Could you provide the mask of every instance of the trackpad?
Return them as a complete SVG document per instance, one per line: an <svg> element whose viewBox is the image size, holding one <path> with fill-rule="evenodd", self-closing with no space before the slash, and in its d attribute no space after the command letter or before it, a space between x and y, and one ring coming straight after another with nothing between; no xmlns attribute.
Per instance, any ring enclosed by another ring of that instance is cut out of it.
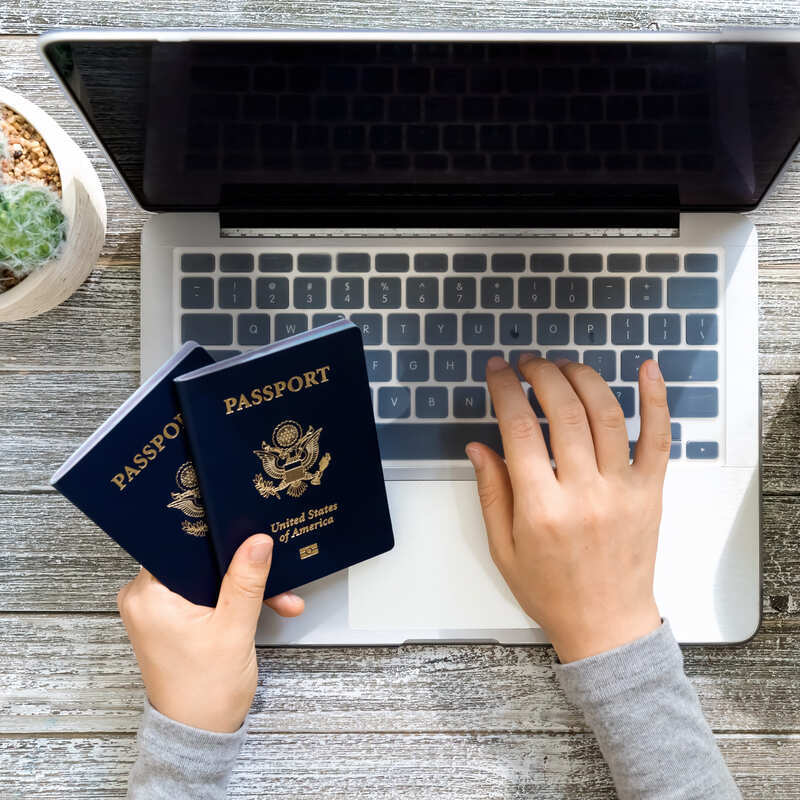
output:
<svg viewBox="0 0 800 800"><path fill-rule="evenodd" d="M349 569L349 623L352 628L372 630L410 629L505 629L538 627L521 610L490 557L475 484L471 481L394 481L386 483L396 542L392 551Z"/></svg>

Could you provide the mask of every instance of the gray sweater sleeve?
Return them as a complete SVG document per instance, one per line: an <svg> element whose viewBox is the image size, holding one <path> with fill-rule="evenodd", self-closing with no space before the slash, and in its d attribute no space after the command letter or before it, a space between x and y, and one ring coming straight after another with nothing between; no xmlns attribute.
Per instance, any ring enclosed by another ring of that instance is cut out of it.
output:
<svg viewBox="0 0 800 800"><path fill-rule="evenodd" d="M568 699L582 709L609 766L620 800L739 800L741 796L716 745L713 734L701 711L697 697L683 670L683 657L667 621L656 631L622 647L579 661L555 666L557 677Z"/></svg>
<svg viewBox="0 0 800 800"><path fill-rule="evenodd" d="M146 701L144 712L137 738L139 753L130 773L127 797L131 800L223 800L236 759L246 735L247 721L234 733L228 734L205 731L179 723L161 714Z"/></svg>

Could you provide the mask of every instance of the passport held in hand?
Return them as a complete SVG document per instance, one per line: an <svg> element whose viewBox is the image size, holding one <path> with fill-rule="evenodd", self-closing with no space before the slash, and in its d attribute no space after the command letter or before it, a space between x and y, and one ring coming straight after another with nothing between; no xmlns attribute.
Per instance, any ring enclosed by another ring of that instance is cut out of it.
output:
<svg viewBox="0 0 800 800"><path fill-rule="evenodd" d="M196 604L215 606L221 577L211 546L197 475L189 452L184 420L179 408L173 380L178 375L214 362L203 348L194 343L187 343L147 381L79 448L51 478L51 484L81 510L142 565L169 588Z"/></svg>
<svg viewBox="0 0 800 800"><path fill-rule="evenodd" d="M279 594L392 549L394 544L360 332L354 324L341 320L180 376L175 380L197 469L220 573L224 574L237 547L253 533L266 533L274 539L273 561L264 596Z"/></svg>

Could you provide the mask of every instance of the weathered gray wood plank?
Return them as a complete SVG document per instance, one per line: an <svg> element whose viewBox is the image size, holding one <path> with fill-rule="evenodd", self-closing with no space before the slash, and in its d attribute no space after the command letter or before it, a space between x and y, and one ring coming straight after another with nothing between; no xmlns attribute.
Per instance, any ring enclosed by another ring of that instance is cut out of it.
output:
<svg viewBox="0 0 800 800"><path fill-rule="evenodd" d="M395 648L258 648L260 684L251 715L251 729L258 732L326 733L493 732L565 733L587 731L580 713L567 703L557 686L551 667L552 649L540 647L512 648L482 645L412 645ZM143 700L142 684L123 625L115 615L20 615L0 616L0 735L55 735L72 732L88 735L135 732ZM800 700L794 686L800 653L796 624L772 622L748 644L731 648L686 647L684 651L687 670L712 728L722 732L781 733L795 731L800 713Z"/></svg>
<svg viewBox="0 0 800 800"><path fill-rule="evenodd" d="M547 736L517 734L495 735L306 735L278 734L250 734L237 764L229 792L229 798L303 800L313 797L383 800L388 797L414 800L480 798L484 800L521 800L535 797L544 800L612 800L615 796L609 774L593 738L587 734ZM133 736L70 738L0 739L0 794L20 800L61 800L65 797L96 798L124 798L127 773L135 754ZM796 736L721 736L718 743L745 797L793 800L800 797L800 739Z"/></svg>

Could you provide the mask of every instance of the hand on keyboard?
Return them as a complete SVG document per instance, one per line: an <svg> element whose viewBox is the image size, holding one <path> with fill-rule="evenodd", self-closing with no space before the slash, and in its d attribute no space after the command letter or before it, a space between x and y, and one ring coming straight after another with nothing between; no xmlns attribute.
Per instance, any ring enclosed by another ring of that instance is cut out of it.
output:
<svg viewBox="0 0 800 800"><path fill-rule="evenodd" d="M506 461L485 444L471 442L466 451L474 466L492 557L524 611L541 625L548 634L563 664L621 646L656 629L661 621L652 591L664 476L670 453L670 421L665 385L655 360L646 361L639 373L641 431L632 465L622 408L606 383L591 367L572 362L559 365L523 353L518 369L530 384L548 420L551 449L557 470L553 470L539 423L514 370L502 358L489 359L486 378L500 428Z"/></svg>

